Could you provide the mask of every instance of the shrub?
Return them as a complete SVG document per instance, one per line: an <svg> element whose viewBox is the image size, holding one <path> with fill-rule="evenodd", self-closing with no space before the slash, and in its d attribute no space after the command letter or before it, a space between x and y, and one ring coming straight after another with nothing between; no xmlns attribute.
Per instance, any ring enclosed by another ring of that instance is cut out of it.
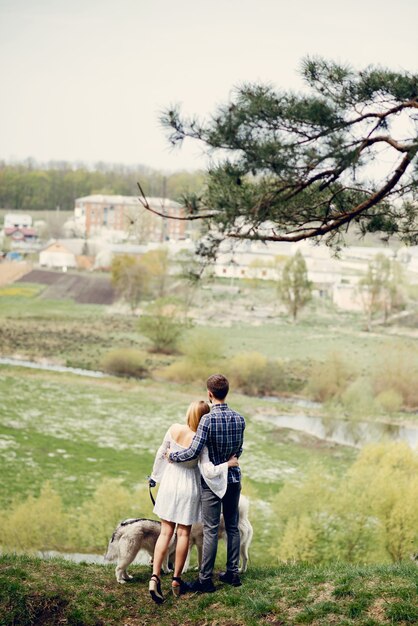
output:
<svg viewBox="0 0 418 626"><path fill-rule="evenodd" d="M418 407L418 355L414 351L407 349L399 349L390 353L385 352L385 356L380 361L380 365L375 371L373 377L373 383L376 396L388 390L392 390L401 396L403 406L409 408L414 408Z"/></svg>
<svg viewBox="0 0 418 626"><path fill-rule="evenodd" d="M223 358L223 354L222 341L217 337L215 333L207 330L195 329L186 336L181 345L181 350L185 357L192 363L197 365L205 363L212 365L216 364L219 360Z"/></svg>
<svg viewBox="0 0 418 626"><path fill-rule="evenodd" d="M109 352L102 358L101 365L102 369L107 373L118 376L122 376L138 378L144 378L147 374L147 369L145 355L140 351L133 349L117 349Z"/></svg>
<svg viewBox="0 0 418 626"><path fill-rule="evenodd" d="M397 412L401 409L403 401L402 395L394 389L390 389L380 392L376 398L377 403L385 412L390 413Z"/></svg>
<svg viewBox="0 0 418 626"><path fill-rule="evenodd" d="M223 359L222 346L222 342L212 332L197 329L187 334L181 345L181 349L184 355L182 359L167 367L162 374L166 379L185 383L200 380L204 380L215 371L222 369L220 365Z"/></svg>
<svg viewBox="0 0 418 626"><path fill-rule="evenodd" d="M61 549L67 545L67 538L70 526L67 514L64 512L61 498L51 487L49 483L45 483L38 497L29 496L25 501L17 503L8 511L2 511L1 528L1 543L3 549L23 551L38 550L54 550Z"/></svg>
<svg viewBox="0 0 418 626"><path fill-rule="evenodd" d="M247 353L241 353L232 358L226 368L229 377L234 388L238 389L242 392L249 395L270 395L284 388L284 369L282 365L279 361L268 360L264 355L256 352L249 352Z"/></svg>
<svg viewBox="0 0 418 626"><path fill-rule="evenodd" d="M355 375L354 368L342 359L340 355L333 353L328 356L326 361L322 363L315 363L312 368L307 387L308 394L312 396L314 400L322 402L333 399L339 399L343 393L354 379Z"/></svg>
<svg viewBox="0 0 418 626"><path fill-rule="evenodd" d="M153 303L149 306L146 313L142 315L139 320L138 325L140 332L152 342L152 351L168 354L176 352L180 338L188 327L189 323L182 319L183 315L182 308L174 299L162 298Z"/></svg>
<svg viewBox="0 0 418 626"><path fill-rule="evenodd" d="M120 480L105 478L98 485L91 498L84 502L77 514L75 522L72 528L73 535L72 540L74 545L79 545L78 549L90 551L102 551L107 544L115 528L119 522L130 517L138 517L138 511L143 515L149 515L151 511L150 499L145 489L134 493L122 485Z"/></svg>
<svg viewBox="0 0 418 626"><path fill-rule="evenodd" d="M370 382L363 378L359 378L351 383L341 395L341 401L343 405L351 414L361 416L373 415L376 411L377 406L374 400L372 387Z"/></svg>

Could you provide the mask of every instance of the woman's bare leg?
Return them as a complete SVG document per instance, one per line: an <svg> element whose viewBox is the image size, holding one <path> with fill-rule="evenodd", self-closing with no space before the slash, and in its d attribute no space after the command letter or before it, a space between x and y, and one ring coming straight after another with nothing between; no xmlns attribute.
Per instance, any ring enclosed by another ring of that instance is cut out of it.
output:
<svg viewBox="0 0 418 626"><path fill-rule="evenodd" d="M184 565L188 554L190 533L191 529L191 525L184 525L178 524L177 529L177 539L175 561L174 572L173 577L181 577ZM180 583L176 581L173 581L173 586L178 586Z"/></svg>
<svg viewBox="0 0 418 626"><path fill-rule="evenodd" d="M160 576L162 564L175 528L175 523L161 520L161 531L155 546L154 552L153 563L153 574Z"/></svg>

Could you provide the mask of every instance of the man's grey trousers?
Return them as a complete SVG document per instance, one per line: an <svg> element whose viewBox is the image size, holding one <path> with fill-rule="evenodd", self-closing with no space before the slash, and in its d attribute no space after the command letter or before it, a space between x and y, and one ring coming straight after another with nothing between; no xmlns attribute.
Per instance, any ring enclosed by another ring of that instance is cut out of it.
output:
<svg viewBox="0 0 418 626"><path fill-rule="evenodd" d="M218 532L220 520L221 510L222 509L227 537L227 556L226 571L233 573L238 572L240 550L239 517L239 502L241 487L241 483L229 483L225 494L222 499L216 495L203 483L201 492L202 504L203 538L203 548L201 568L199 578L203 584L211 580L212 576L217 552L218 540Z"/></svg>

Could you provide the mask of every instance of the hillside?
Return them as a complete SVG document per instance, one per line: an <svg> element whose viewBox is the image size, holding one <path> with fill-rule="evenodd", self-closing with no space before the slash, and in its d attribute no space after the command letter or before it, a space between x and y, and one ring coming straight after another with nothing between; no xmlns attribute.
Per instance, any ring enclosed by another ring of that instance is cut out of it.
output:
<svg viewBox="0 0 418 626"><path fill-rule="evenodd" d="M298 565L284 565L274 568L251 568L243 578L244 584L240 589L219 584L215 594L195 595L189 594L176 599L167 594L166 603L158 607L151 602L147 589L149 570L142 565L132 569L134 577L131 583L119 586L115 580L112 566L83 564L77 565L59 560L45 561L28 557L4 556L0 559L0 622L2 626L26 626L38 624L45 626L60 624L91 626L178 626L182 625L253 626L257 625L286 626L291 624L376 626L382 624L405 625L415 623L418 618L418 609L415 602L418 569L413 563L394 566L376 566L360 567L337 565L322 567ZM167 576L162 582L166 591L170 584ZM186 579L193 579L194 574L187 574Z"/></svg>
<svg viewBox="0 0 418 626"><path fill-rule="evenodd" d="M55 271L39 270L33 270L15 282L31 283L45 285L46 287L42 294L43 299L70 299L81 304L98 304L107 305L112 304L115 299L115 293L108 276L92 275L82 275L74 273L64 273Z"/></svg>

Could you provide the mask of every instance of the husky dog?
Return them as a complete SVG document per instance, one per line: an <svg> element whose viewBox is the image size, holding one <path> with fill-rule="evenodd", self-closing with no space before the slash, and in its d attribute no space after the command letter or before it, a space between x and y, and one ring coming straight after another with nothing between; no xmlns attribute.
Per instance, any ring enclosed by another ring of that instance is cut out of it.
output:
<svg viewBox="0 0 418 626"><path fill-rule="evenodd" d="M127 568L134 560L138 552L142 549L149 553L150 557L153 557L155 545L161 530L161 524L159 521L140 518L123 520L115 530L109 542L107 552L104 558L107 561L112 562L117 561L115 572L117 582L124 584L132 578L127 572ZM165 557L162 566L163 573L169 573L169 559L174 562L175 552L175 536L174 534Z"/></svg>
<svg viewBox="0 0 418 626"><path fill-rule="evenodd" d="M109 542L105 560L109 562L117 561L115 572L117 582L124 584L132 578L127 572L127 568L134 560L140 549L147 551L152 559L156 542L161 530L161 522L148 519L136 518L125 520L118 525ZM253 534L253 528L248 518L249 506L249 499L245 496L241 496L239 504L240 555L241 566L239 572L246 572L248 563L248 552ZM203 536L203 525L199 523L192 526L190 537L189 550L183 573L188 570L191 548L196 545L198 556L198 567L200 568L202 558ZM169 565L175 562L176 534L174 533L169 545L168 550L162 565L163 572L168 574L171 570ZM219 538L227 539L223 517L222 515L219 530Z"/></svg>
<svg viewBox="0 0 418 626"><path fill-rule="evenodd" d="M249 508L249 499L245 496L241 496L239 502L239 521L240 543L240 564L239 573L247 572L249 553L249 549L253 535L253 528L248 518ZM193 525L191 530L188 555L183 570L183 574L188 570L190 558L190 554L193 546L196 546L198 559L198 565L197 569L200 569L202 559L203 537L203 525L199 523ZM221 517L219 528L218 537L227 540L223 515Z"/></svg>

